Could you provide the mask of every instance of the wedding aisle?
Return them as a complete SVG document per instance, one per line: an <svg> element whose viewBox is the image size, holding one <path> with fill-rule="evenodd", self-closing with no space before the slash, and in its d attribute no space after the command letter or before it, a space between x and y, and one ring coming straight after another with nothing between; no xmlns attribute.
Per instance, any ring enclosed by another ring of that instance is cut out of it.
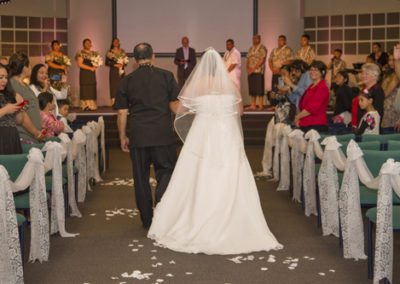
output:
<svg viewBox="0 0 400 284"><path fill-rule="evenodd" d="M89 283L93 284L112 283L178 283L230 284L265 283L373 283L367 280L367 262L363 261L344 260L338 244L338 239L334 237L323 237L316 225L316 217L305 217L300 204L291 203L287 192L275 192L277 184L263 179L256 180L265 216L269 227L280 243L284 245L284 250L256 253L245 255L219 256L195 255L178 253L152 245L153 241L146 238L147 231L141 227L140 219L135 207L129 156L116 149L110 149L110 168L104 177L104 182L95 186L93 192L88 193L85 203L81 206L82 218L66 218L69 231L81 233L77 238L62 238L52 235L50 258L46 263L25 263L25 283L59 283L78 284ZM260 159L262 155L262 147L248 147L246 151L254 171L259 170ZM399 263L400 240L398 233L395 237L395 265ZM400 270L394 269L393 279L400 279Z"/></svg>

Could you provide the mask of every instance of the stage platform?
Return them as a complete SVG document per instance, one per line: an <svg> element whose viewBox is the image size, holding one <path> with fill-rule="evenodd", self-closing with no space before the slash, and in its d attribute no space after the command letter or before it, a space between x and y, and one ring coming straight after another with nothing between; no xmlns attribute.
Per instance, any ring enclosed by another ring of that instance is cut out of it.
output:
<svg viewBox="0 0 400 284"><path fill-rule="evenodd" d="M119 147L119 139L117 125L117 111L109 107L100 107L95 111L82 111L79 109L74 108L69 111L77 113L77 118L73 125L75 127L80 127L90 120L97 120L99 116L104 116L106 135L105 133L107 147ZM274 112L272 111L262 110L264 111L245 111L242 117L242 122L245 145L263 145L266 131L266 127ZM176 141L180 142L178 137Z"/></svg>

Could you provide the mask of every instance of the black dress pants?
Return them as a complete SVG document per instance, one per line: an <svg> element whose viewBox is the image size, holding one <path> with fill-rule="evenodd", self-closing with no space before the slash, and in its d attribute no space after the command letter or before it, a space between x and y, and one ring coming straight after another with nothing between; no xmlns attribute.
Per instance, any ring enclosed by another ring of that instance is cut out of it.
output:
<svg viewBox="0 0 400 284"><path fill-rule="evenodd" d="M151 164L153 164L156 176L157 184L155 195L155 204L157 204L161 199L167 187L175 166L177 158L176 145L174 144L169 145L148 147L132 147L130 150L133 170L135 193L137 208L139 209L142 222L144 227L148 228L150 227L153 215L153 199L151 189L149 182Z"/></svg>

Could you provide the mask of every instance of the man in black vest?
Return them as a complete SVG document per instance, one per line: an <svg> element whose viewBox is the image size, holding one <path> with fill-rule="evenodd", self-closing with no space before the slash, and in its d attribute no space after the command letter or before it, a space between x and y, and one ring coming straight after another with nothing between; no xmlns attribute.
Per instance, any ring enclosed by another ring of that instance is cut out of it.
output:
<svg viewBox="0 0 400 284"><path fill-rule="evenodd" d="M178 48L176 51L174 62L178 67L177 70L178 82L180 87L182 88L185 83L185 82L191 73L194 68L196 64L196 56L195 49L189 47L189 40L186 36L182 38L182 47Z"/></svg>
<svg viewBox="0 0 400 284"><path fill-rule="evenodd" d="M155 203L159 202L167 187L177 159L176 146L176 139L173 131L172 114L176 110L178 103L177 97L179 89L172 73L153 66L153 51L151 45L147 43L140 43L134 47L134 57L139 65L138 69L123 78L118 89L115 106L118 111L118 127L121 145L121 149L125 152L130 152L132 162L137 206L140 211L142 223L145 228L150 228L153 215L153 201L151 189L149 182L150 170L150 165L153 164L157 180L156 197ZM129 114L129 139L126 134L127 119Z"/></svg>

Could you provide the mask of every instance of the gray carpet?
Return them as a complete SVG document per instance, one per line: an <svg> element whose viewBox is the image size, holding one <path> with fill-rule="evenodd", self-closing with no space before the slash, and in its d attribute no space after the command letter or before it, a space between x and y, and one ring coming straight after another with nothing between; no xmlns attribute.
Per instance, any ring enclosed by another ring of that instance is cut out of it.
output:
<svg viewBox="0 0 400 284"><path fill-rule="evenodd" d="M62 238L52 235L50 258L46 263L27 263L24 269L26 283L156 283L205 283L209 284L282 283L373 283L367 279L367 261L344 260L336 237L323 237L314 217L305 217L300 205L290 201L288 192L275 192L276 184L265 180L257 180L260 197L266 219L271 230L284 246L283 250L242 255L242 263L235 263L229 259L237 256L215 256L182 254L154 246L152 241L146 238L146 230L142 228L139 217L135 212L123 210L119 212L125 215L112 214L109 210L125 208L131 210L135 208L133 187L125 185L96 185L93 192L88 193L85 203L80 206L84 218L67 218L66 225L67 231L81 234L75 238ZM105 183L115 180L131 178L131 169L129 156L113 148L110 154L110 168L104 176ZM250 162L254 170L260 170L262 147L247 147ZM398 233L395 237L395 248L394 279L394 283L400 283L400 239ZM149 279L123 278L122 273L132 274L135 270L153 274L147 275ZM298 263L296 269L289 269L290 263ZM269 262L269 255L275 255L275 262ZM299 260L290 262L290 258Z"/></svg>

